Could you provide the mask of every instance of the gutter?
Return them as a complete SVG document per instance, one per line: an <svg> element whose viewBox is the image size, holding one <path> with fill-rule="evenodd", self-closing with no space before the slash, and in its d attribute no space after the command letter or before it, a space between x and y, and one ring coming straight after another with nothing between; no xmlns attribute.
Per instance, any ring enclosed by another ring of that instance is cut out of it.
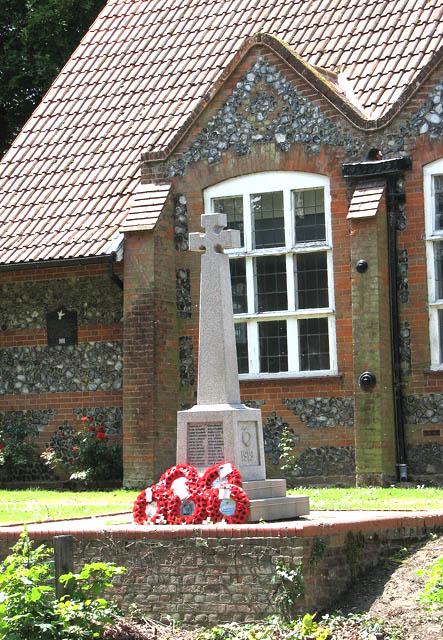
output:
<svg viewBox="0 0 443 640"><path fill-rule="evenodd" d="M114 271L114 266L117 256L116 252L112 252L111 254L76 258L53 260L16 263L0 264L0 272L11 272L19 270L26 270L39 269L51 267L61 267L82 266L92 264L107 264L108 268L107 272L110 279L121 289L123 289L123 282Z"/></svg>

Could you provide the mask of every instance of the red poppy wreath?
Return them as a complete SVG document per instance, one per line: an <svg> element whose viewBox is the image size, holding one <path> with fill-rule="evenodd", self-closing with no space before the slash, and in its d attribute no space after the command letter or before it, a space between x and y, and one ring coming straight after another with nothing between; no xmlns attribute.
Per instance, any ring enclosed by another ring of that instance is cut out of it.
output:
<svg viewBox="0 0 443 640"><path fill-rule="evenodd" d="M224 462L220 462L213 465L206 470L203 475L201 481L205 489L217 488L225 484L232 484L242 487L242 480L241 475L237 468L230 463Z"/></svg>
<svg viewBox="0 0 443 640"><path fill-rule="evenodd" d="M171 491L168 503L167 518L168 524L201 524L206 517L206 495L197 488L189 491L181 491L177 494Z"/></svg>
<svg viewBox="0 0 443 640"><path fill-rule="evenodd" d="M207 490L207 503L206 508L209 519L214 523L224 521L229 524L242 524L247 520L250 510L250 502L248 497L244 490L240 487L232 484L227 484L221 487Z"/></svg>
<svg viewBox="0 0 443 640"><path fill-rule="evenodd" d="M199 475L197 469L191 465L184 463L180 463L173 466L163 473L158 483L159 485L163 485L168 489L173 489L173 483L181 478L185 478L188 486L197 488L200 483Z"/></svg>
<svg viewBox="0 0 443 640"><path fill-rule="evenodd" d="M166 523L167 519L168 496L169 492L157 485L153 485L140 493L135 500L133 510L133 519L136 524L143 524L147 523L154 524L159 524Z"/></svg>

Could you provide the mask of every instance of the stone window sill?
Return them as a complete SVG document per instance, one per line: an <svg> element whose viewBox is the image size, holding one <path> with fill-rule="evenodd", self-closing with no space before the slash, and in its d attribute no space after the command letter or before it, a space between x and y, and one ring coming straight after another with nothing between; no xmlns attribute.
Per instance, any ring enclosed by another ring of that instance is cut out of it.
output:
<svg viewBox="0 0 443 640"><path fill-rule="evenodd" d="M308 380L315 379L319 380L340 379L343 377L343 373L334 371L326 373L322 372L317 373L310 371L305 373L299 372L264 373L244 374L239 374L239 382L278 380Z"/></svg>

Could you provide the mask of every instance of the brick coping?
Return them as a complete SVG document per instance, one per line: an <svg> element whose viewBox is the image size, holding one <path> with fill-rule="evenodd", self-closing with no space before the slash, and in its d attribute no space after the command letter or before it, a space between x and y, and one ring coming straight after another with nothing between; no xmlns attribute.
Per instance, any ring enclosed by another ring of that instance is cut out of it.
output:
<svg viewBox="0 0 443 640"><path fill-rule="evenodd" d="M375 531L383 529L417 528L436 529L443 529L443 510L436 511L368 511L312 512L308 517L291 521L234 525L221 524L213 525L137 525L130 523L120 524L116 515L66 521L54 521L26 525L27 530L31 538L39 539L48 538L58 535L71 535L80 539L114 538L129 539L152 539L161 540L197 538L267 538L290 537L326 537L350 531ZM14 540L19 536L25 525L13 525L0 527L0 539ZM112 524L112 519L116 520L116 524Z"/></svg>

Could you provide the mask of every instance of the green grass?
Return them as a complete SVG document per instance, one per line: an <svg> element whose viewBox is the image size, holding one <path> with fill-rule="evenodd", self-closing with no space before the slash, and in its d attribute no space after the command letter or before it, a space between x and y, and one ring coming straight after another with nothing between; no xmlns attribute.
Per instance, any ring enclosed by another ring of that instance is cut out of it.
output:
<svg viewBox="0 0 443 640"><path fill-rule="evenodd" d="M103 491L89 491L79 492L30 489L28 490L0 490L0 524L30 522L34 522L52 519L59 519L100 515L131 511L134 500L138 492L121 490ZM443 509L443 489L431 488L305 488L288 491L292 494L302 494L310 496L311 510L422 510ZM123 517L122 521L127 522L128 518Z"/></svg>
<svg viewBox="0 0 443 640"><path fill-rule="evenodd" d="M34 522L52 519L56 520L66 518L81 517L130 511L136 496L138 492L121 490L103 491L86 491L82 492L30 489L26 490L0 490L0 524L11 523Z"/></svg>
<svg viewBox="0 0 443 640"><path fill-rule="evenodd" d="M310 509L315 510L406 510L410 511L417 510L443 510L443 488L408 488L392 487L386 488L368 487L366 488L306 488L290 490L289 494L297 495L301 493L310 497Z"/></svg>

